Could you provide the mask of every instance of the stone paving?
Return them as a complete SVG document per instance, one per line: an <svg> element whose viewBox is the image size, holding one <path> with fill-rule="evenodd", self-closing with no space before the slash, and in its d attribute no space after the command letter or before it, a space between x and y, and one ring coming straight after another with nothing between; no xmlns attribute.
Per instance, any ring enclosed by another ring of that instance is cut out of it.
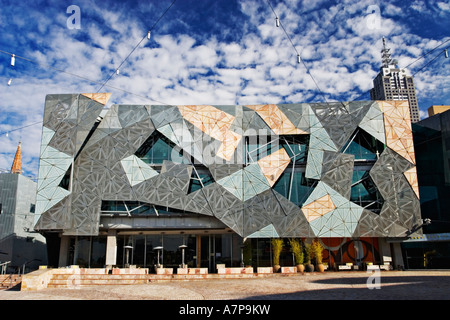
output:
<svg viewBox="0 0 450 320"><path fill-rule="evenodd" d="M17 288L0 291L0 300L235 300L373 300L449 300L450 294L450 269L441 271L382 271L377 273L355 272L341 272L307 273L290 276L277 275L269 277L244 279L213 279L203 280L158 282L139 285L120 285L81 287L54 289L50 288L37 291L21 291Z"/></svg>

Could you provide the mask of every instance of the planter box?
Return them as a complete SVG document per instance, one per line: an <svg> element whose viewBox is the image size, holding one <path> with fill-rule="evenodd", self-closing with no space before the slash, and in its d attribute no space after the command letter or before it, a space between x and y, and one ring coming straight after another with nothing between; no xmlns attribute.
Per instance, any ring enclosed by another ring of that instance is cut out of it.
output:
<svg viewBox="0 0 450 320"><path fill-rule="evenodd" d="M291 267L281 267L281 273L285 274L296 273L297 273L297 267L293 267L295 266Z"/></svg>
<svg viewBox="0 0 450 320"><path fill-rule="evenodd" d="M204 275L208 274L208 268L177 268L177 274L182 275Z"/></svg>
<svg viewBox="0 0 450 320"><path fill-rule="evenodd" d="M116 275L125 274L148 274L148 269L146 268L140 269L142 268L113 268L112 270L112 274Z"/></svg>
<svg viewBox="0 0 450 320"><path fill-rule="evenodd" d="M273 267L258 267L257 269L257 273L260 274L269 274L273 273Z"/></svg>
<svg viewBox="0 0 450 320"><path fill-rule="evenodd" d="M379 265L379 269L381 270L385 270L387 271L391 270L391 265L389 263L385 263L387 264Z"/></svg>
<svg viewBox="0 0 450 320"><path fill-rule="evenodd" d="M221 268L217 269L218 274L252 274L253 272L253 267L243 268L237 267L233 267L235 268Z"/></svg>
<svg viewBox="0 0 450 320"><path fill-rule="evenodd" d="M351 263L347 263L344 265L340 265L338 266L338 270L352 270L353 266L353 264Z"/></svg>
<svg viewBox="0 0 450 320"><path fill-rule="evenodd" d="M172 275L173 273L173 268L157 268L156 270L156 274L161 275Z"/></svg>
<svg viewBox="0 0 450 320"><path fill-rule="evenodd" d="M378 265L367 265L367 269L368 271L371 270L380 270L380 266Z"/></svg>

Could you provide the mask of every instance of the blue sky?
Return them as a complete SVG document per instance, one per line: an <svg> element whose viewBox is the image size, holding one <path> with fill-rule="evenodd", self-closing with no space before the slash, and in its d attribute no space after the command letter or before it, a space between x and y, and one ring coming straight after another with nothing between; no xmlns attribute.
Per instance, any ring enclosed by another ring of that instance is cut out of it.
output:
<svg viewBox="0 0 450 320"><path fill-rule="evenodd" d="M425 118L428 107L434 104L450 104L450 60L442 55L422 70L416 73L445 48L450 42L414 63L416 59L450 38L450 5L448 1L323 1L301 0L270 1L293 45L282 29L275 26L275 16L266 0L177 0L153 29L150 41L145 39L120 68L120 73L111 77L103 91L113 93L109 104L207 104L214 105L319 102L360 100L369 99L368 92L381 64L381 40L384 35L400 67L409 66L409 73L414 75L421 115ZM100 86L120 64L171 4L173 0L129 1L0 1L0 50L32 60L40 65L18 58L14 67L10 67L10 55L0 52L0 133L0 168L10 169L18 142L21 141L24 174L37 175L44 103L46 94L63 93L96 92ZM66 11L71 4L80 7L80 29L69 29L66 22L72 15ZM61 69L86 79L56 71L44 65ZM297 51L301 54L304 64L297 64ZM17 129L35 123L27 128Z"/></svg>

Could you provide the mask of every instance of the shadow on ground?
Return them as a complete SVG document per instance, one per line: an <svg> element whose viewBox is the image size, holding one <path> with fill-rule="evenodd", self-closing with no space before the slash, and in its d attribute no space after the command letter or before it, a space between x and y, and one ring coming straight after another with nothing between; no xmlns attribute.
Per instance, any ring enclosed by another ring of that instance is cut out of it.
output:
<svg viewBox="0 0 450 320"><path fill-rule="evenodd" d="M370 273L367 278L363 277L335 278L314 280L310 283L321 285L330 286L323 289L313 289L288 293L272 294L253 296L246 300L450 300L450 278L443 276L380 276L378 282L373 278L369 279Z"/></svg>

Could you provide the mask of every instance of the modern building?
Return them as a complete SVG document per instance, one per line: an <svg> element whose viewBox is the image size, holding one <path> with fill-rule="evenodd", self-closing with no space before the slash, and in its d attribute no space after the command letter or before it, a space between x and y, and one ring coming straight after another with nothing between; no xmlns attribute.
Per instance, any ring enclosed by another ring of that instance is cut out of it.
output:
<svg viewBox="0 0 450 320"><path fill-rule="evenodd" d="M383 36L383 49L381 50L382 60L382 66L379 73L373 81L374 87L370 92L371 100L407 100L409 104L411 122L415 123L420 120L419 112L419 108L416 95L413 77L409 76L406 68L397 68L397 61L391 58L390 48L386 47L386 40Z"/></svg>
<svg viewBox="0 0 450 320"><path fill-rule="evenodd" d="M16 273L20 267L20 272L36 269L40 265L47 265L47 251L44 237L38 233L34 232L34 221L36 194L36 182L21 174L21 145L20 142L10 171L5 171L0 173L0 260L2 263L9 262L6 267Z"/></svg>
<svg viewBox="0 0 450 320"><path fill-rule="evenodd" d="M416 155L422 217L426 219L430 219L431 223L423 228L423 235L411 238L402 244L406 267L418 269L427 268L443 268L448 269L450 265L450 152L450 109L420 121L412 126Z"/></svg>
<svg viewBox="0 0 450 320"><path fill-rule="evenodd" d="M208 267L211 273L216 270L216 265L239 266L243 263L255 266L272 266L270 239L275 238L300 238L307 242L318 237L325 247L324 261L331 265L349 262L403 265L400 244L391 240L421 234L421 218L413 142L408 101L377 101L252 105L114 105L104 111L109 94L48 94L45 104L36 206L37 219L35 229L46 237L49 249L49 264L54 266L81 265L86 267L134 265L151 268L160 257L162 265L175 267L181 264L181 245L186 245L186 263L190 266ZM287 246L282 255L283 265L292 265L292 256Z"/></svg>
<svg viewBox="0 0 450 320"><path fill-rule="evenodd" d="M428 109L428 113L429 117L431 117L439 113L442 113L446 111L450 110L450 105L433 105L429 108Z"/></svg>

